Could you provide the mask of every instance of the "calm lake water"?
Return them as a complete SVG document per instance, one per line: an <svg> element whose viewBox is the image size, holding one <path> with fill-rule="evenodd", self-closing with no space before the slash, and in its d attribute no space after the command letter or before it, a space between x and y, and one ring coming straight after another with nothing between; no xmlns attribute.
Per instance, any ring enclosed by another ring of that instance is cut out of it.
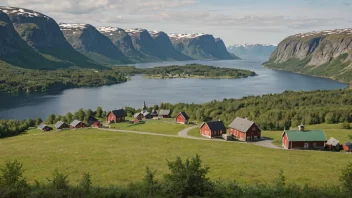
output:
<svg viewBox="0 0 352 198"><path fill-rule="evenodd" d="M183 65L191 63L196 63L233 68L248 69L256 72L259 76L239 79L145 79L141 76L135 76L128 82L120 84L95 88L81 88L45 93L35 93L14 95L0 94L0 119L22 119L39 117L46 118L50 113L59 114L65 114L70 111L73 112L81 108L87 108L96 109L97 106L101 106L106 110L110 110L127 106L138 107L142 107L143 101L149 106L163 102L174 103L182 102L189 103L201 103L208 102L215 99L220 100L227 98L238 98L250 95L259 95L271 93L280 93L286 90L324 90L344 88L347 85L332 80L307 76L281 71L277 71L265 68L261 66L262 60L230 60L226 61L193 61L150 63L136 64L137 68L172 65Z"/></svg>

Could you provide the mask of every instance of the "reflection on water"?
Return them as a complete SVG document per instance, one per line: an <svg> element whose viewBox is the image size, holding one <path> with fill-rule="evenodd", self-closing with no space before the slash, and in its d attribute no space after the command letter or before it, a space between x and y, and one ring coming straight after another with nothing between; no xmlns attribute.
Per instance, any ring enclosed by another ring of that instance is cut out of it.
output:
<svg viewBox="0 0 352 198"><path fill-rule="evenodd" d="M215 99L220 101L224 98L238 98L250 95L260 95L270 93L280 93L286 90L319 90L345 88L345 84L327 79L311 77L282 71L277 71L265 68L259 65L264 61L254 60L229 60L227 61L193 61L173 62L136 64L136 66L141 68L167 65L181 65L192 63L198 63L223 67L248 69L256 72L259 76L241 79L145 79L141 76L134 76L131 81L121 84L106 86L95 88L80 88L54 92L11 95L4 94L0 95L0 119L20 119L40 117L45 118L51 113L62 114L75 111L81 108L90 108L95 109L98 105L107 110L128 106L141 107L144 101L149 105L159 104L163 102L175 103L180 102L193 103L204 103Z"/></svg>

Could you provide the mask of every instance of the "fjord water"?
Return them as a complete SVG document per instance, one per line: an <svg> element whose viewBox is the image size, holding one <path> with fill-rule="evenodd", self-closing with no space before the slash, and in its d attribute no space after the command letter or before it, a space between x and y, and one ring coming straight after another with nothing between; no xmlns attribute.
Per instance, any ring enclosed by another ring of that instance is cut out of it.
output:
<svg viewBox="0 0 352 198"><path fill-rule="evenodd" d="M142 107L143 101L149 106L163 102L172 103L184 102L185 103L201 103L208 102L212 100L221 100L225 98L240 98L244 96L274 93L280 93L286 90L325 90L345 88L348 85L331 80L302 75L281 71L277 71L262 67L261 64L264 60L229 60L225 61L192 61L149 63L135 64L138 68L173 65L183 65L192 63L196 63L216 66L251 70L256 72L258 76L241 79L146 79L139 75L132 77L130 81L122 84L92 88L80 88L58 91L42 93L4 94L0 94L0 119L21 119L41 117L44 118L53 113L62 115L68 112L73 112L81 108L90 108L94 109L98 106L102 106L106 110L110 110L128 106L137 107Z"/></svg>

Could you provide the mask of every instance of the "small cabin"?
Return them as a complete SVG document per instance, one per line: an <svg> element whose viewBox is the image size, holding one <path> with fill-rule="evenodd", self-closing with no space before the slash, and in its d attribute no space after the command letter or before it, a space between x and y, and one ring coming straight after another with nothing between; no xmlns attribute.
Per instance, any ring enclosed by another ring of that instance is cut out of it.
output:
<svg viewBox="0 0 352 198"><path fill-rule="evenodd" d="M144 115L140 112L138 112L134 114L133 117L135 120L142 120L143 116Z"/></svg>
<svg viewBox="0 0 352 198"><path fill-rule="evenodd" d="M241 141L255 141L260 140L261 136L261 130L256 123L247 119L246 119L238 117L237 118L233 120L231 124L229 126L230 130L230 134L235 138Z"/></svg>
<svg viewBox="0 0 352 198"><path fill-rule="evenodd" d="M73 120L75 121L72 121L70 125L71 127L71 128L75 129L86 128L87 126L87 124L83 123L84 122L77 120Z"/></svg>
<svg viewBox="0 0 352 198"><path fill-rule="evenodd" d="M158 114L160 116L158 117L167 118L171 118L171 110L169 110L161 109Z"/></svg>
<svg viewBox="0 0 352 198"><path fill-rule="evenodd" d="M62 121L59 121L54 125L56 129L57 130L70 129L70 126L66 123Z"/></svg>
<svg viewBox="0 0 352 198"><path fill-rule="evenodd" d="M90 116L87 120L88 125L91 126L95 127L96 128L101 128L103 126L101 122L99 120L92 116Z"/></svg>
<svg viewBox="0 0 352 198"><path fill-rule="evenodd" d="M226 128L222 121L212 121L208 122L204 122L200 127L200 134L205 137L211 138L218 137L222 137L223 134L226 134Z"/></svg>
<svg viewBox="0 0 352 198"><path fill-rule="evenodd" d="M151 113L147 111L144 111L143 114L143 118L147 119L151 119Z"/></svg>
<svg viewBox="0 0 352 198"><path fill-rule="evenodd" d="M339 151L343 148L342 147L339 142L339 141L332 137L326 142L325 146L325 150L332 151Z"/></svg>
<svg viewBox="0 0 352 198"><path fill-rule="evenodd" d="M343 150L347 152L352 152L352 142L346 142L348 143L341 145L343 146Z"/></svg>
<svg viewBox="0 0 352 198"><path fill-rule="evenodd" d="M286 149L307 149L311 150L324 149L327 139L324 131L322 130L305 130L304 127L300 126L297 130L285 130L282 135L282 147Z"/></svg>
<svg viewBox="0 0 352 198"><path fill-rule="evenodd" d="M42 123L41 124L37 126L37 129L47 132L53 130L53 128L49 126L45 125L47 124Z"/></svg>
<svg viewBox="0 0 352 198"><path fill-rule="evenodd" d="M176 116L175 121L176 119L176 123L183 124L188 124L189 120L189 116L184 112L181 112Z"/></svg>
<svg viewBox="0 0 352 198"><path fill-rule="evenodd" d="M158 113L154 108L150 113L151 118L158 117Z"/></svg>
<svg viewBox="0 0 352 198"><path fill-rule="evenodd" d="M113 123L124 122L127 115L124 109L117 109L119 110L114 110L109 112L106 117L106 123L111 124L109 123Z"/></svg>

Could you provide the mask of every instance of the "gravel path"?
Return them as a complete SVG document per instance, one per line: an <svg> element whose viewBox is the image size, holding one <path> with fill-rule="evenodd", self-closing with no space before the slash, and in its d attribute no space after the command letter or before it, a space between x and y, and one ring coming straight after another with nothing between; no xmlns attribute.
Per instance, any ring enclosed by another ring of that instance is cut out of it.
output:
<svg viewBox="0 0 352 198"><path fill-rule="evenodd" d="M282 148L277 146L272 143L272 141L274 140L270 139L263 137L263 140L255 142L249 142L247 143L253 144L264 147L276 149L284 149Z"/></svg>

